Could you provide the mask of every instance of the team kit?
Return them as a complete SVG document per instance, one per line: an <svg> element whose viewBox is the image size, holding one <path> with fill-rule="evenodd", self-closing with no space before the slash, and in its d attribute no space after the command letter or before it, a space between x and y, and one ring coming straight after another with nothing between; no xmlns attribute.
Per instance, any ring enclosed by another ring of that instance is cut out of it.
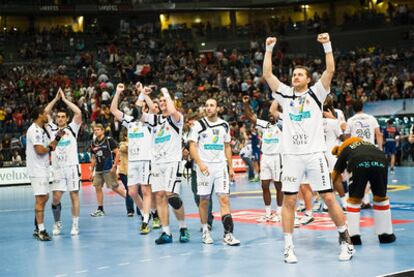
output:
<svg viewBox="0 0 414 277"><path fill-rule="evenodd" d="M392 227L389 200L386 194L388 167L379 136L375 141L379 126L374 118L362 112L362 106L355 116L346 121L341 111L330 107L330 85L336 69L329 34L324 33L317 36L317 40L324 48L326 68L319 79L312 86L310 70L303 66L296 66L292 73L290 86L281 82L272 72L272 53L277 41L275 37L267 38L263 69L263 77L272 91L273 100L268 118L258 119L251 109L249 96L243 96L244 114L261 134L260 180L262 185L265 213L257 222L281 222L284 239L283 259L285 263L297 263L293 235L295 226L308 224L313 221L312 209L309 205L315 197L321 199L337 229L339 240L339 261L350 261L356 252L354 246L362 243L359 227L361 206L368 193L372 190L376 233L380 243L390 243L396 240ZM186 224L184 204L180 196L183 155L189 155L193 163L192 169L195 173L202 238L201 243L214 244L209 215L209 203L214 192L220 205L220 214L224 232L223 241L226 245L237 246L241 244L235 235L230 205L230 184L234 177L231 145L230 124L218 116L220 103L211 97L205 103L202 116L193 121L183 143L184 116L176 106L171 94L166 88L161 88L157 99L150 99L154 88L137 83L135 87L137 95L134 112L128 115L120 110L119 103L125 89L124 84L118 84L109 109L118 122L125 127L125 133L119 146L112 138L105 135L105 125L93 124L93 140L91 144L91 180L95 189L98 209L91 213L92 217L104 216L103 199L103 185L123 198L130 199L132 207L128 214L133 214L135 205L142 220L139 230L142 235L148 234L152 229L161 229L160 235L155 241L156 245L173 243L173 235L170 229L170 206L179 224L178 242L183 243L190 241L190 234ZM58 236L62 230L60 198L64 192L69 192L72 206L72 220L71 235L76 236L80 234L79 220L80 206L79 201L80 179L77 138L82 122L81 109L67 99L63 91L59 90L53 100L45 107L35 107L32 112L33 122L27 132L27 168L35 198L35 228L33 236L40 241L48 241L52 239L46 230L44 222L45 206L52 191L53 235ZM298 196L306 203L304 218L298 223L296 215ZM277 211L272 213L269 186L273 182L277 192ZM67 106L52 112L56 102L62 102ZM343 183L347 183L348 192L344 194ZM126 189L120 188L119 176ZM52 171L53 183L48 182ZM340 195L341 201L337 201L336 193Z"/></svg>

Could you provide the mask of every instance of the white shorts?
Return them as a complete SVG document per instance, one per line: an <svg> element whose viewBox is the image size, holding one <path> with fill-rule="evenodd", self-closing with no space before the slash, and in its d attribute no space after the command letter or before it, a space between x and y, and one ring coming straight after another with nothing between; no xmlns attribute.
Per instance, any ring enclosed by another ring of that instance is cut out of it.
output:
<svg viewBox="0 0 414 277"><path fill-rule="evenodd" d="M152 166L150 181L153 192L163 191L180 194L181 176L182 176L180 168L181 162L177 162L163 163L153 163Z"/></svg>
<svg viewBox="0 0 414 277"><path fill-rule="evenodd" d="M128 186L131 186L139 184L145 185L150 184L151 168L151 161L128 161Z"/></svg>
<svg viewBox="0 0 414 277"><path fill-rule="evenodd" d="M281 181L282 167L282 155L280 154L277 154L273 155L262 155L262 157L260 165L260 179L263 180L271 180L279 182Z"/></svg>
<svg viewBox="0 0 414 277"><path fill-rule="evenodd" d="M47 195L50 191L49 178L47 177L29 177L31 184L32 190L33 188L33 193L35 196L40 195Z"/></svg>
<svg viewBox="0 0 414 277"><path fill-rule="evenodd" d="M214 186L215 193L225 194L229 194L230 192L229 175L226 162L223 163L204 163L207 167L209 172L208 176L204 175L200 170L198 166L196 166L197 182L197 195L210 195Z"/></svg>
<svg viewBox="0 0 414 277"><path fill-rule="evenodd" d="M324 153L326 154L325 155L327 159L329 170L331 172L333 172L335 164L337 160L337 157L330 152L328 151Z"/></svg>
<svg viewBox="0 0 414 277"><path fill-rule="evenodd" d="M292 155L288 154L283 156L282 190L283 192L292 193L297 193L299 189L300 184L304 182L304 176L310 184L313 191L321 192L326 191L332 191L332 185L328 166L326 158L323 152L299 155Z"/></svg>
<svg viewBox="0 0 414 277"><path fill-rule="evenodd" d="M53 180L54 180L51 186L51 191L79 191L80 189L80 172L79 165L71 165L73 166L69 166L62 168L53 168Z"/></svg>

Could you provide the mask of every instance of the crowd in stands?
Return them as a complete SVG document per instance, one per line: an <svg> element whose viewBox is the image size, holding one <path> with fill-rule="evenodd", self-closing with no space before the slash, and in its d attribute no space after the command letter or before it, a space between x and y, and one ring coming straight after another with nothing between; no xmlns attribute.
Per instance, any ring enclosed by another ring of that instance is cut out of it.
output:
<svg viewBox="0 0 414 277"><path fill-rule="evenodd" d="M243 51L236 49L218 49L212 52L197 53L187 41L179 39L162 40L154 28L147 26L130 29L118 37L102 36L95 47L86 47L83 38L61 29L55 29L34 34L35 40L29 39L20 44L19 53L27 62L17 65L0 65L0 123L1 143L0 160L9 164L19 164L24 160L25 132L30 123L30 112L32 107L47 104L55 95L59 87L63 89L68 99L78 105L83 113L83 126L80 133L79 140L81 159L88 160L88 146L91 136L91 122L99 122L105 125L109 134L118 139L121 126L115 120L108 109L117 83L122 82L128 86L120 105L122 110L129 115L133 113L136 95L132 88L138 80L146 85L153 84L159 88L166 87L175 94L176 104L189 119L196 118L202 111L201 106L209 96L216 98L221 106L220 116L231 123L233 138L233 151L237 154L249 133L243 114L242 95L250 94L252 110L261 118L266 119L271 99L271 93L262 77L262 68L264 49L264 40L251 40L250 49ZM331 90L337 107L343 110L347 117L352 116L351 101L357 97L365 102L389 99L414 98L414 49L400 49L386 50L379 48L367 48L344 52L336 51L336 71ZM274 72L284 83L290 83L290 75L295 65L302 64L308 66L313 73L312 80L318 80L325 66L323 56L316 57L287 55L280 49L274 52ZM65 61L49 59L50 53L55 53L60 50L65 52ZM99 37L96 32L92 37Z"/></svg>

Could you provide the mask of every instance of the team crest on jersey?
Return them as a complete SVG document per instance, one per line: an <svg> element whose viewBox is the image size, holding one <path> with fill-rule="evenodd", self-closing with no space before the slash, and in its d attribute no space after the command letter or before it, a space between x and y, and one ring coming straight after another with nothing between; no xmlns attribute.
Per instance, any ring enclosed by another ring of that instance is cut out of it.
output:
<svg viewBox="0 0 414 277"><path fill-rule="evenodd" d="M203 133L201 136L203 139L207 137L207 134Z"/></svg>
<svg viewBox="0 0 414 277"><path fill-rule="evenodd" d="M157 136L160 137L164 135L164 128L163 127L157 132Z"/></svg>

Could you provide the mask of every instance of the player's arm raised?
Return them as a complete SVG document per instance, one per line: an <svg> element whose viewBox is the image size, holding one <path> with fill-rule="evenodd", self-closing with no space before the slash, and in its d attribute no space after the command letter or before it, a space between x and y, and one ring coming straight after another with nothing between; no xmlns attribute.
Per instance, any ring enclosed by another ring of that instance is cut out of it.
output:
<svg viewBox="0 0 414 277"><path fill-rule="evenodd" d="M322 33L317 36L317 41L322 44L325 52L325 56L326 68L322 74L320 80L323 86L327 91L331 89L330 88L331 83L335 70L335 65L330 37L328 33Z"/></svg>
<svg viewBox="0 0 414 277"><path fill-rule="evenodd" d="M181 115L176 108L174 103L167 89L168 88L161 88L161 92L165 98L166 100L167 109L169 114L173 119L175 122L179 122L181 119Z"/></svg>
<svg viewBox="0 0 414 277"><path fill-rule="evenodd" d="M62 90L58 90L60 91L61 98L62 100L69 108L74 114L73 118L73 122L79 125L82 123L82 114L80 108L75 104L69 101L65 96L64 92Z"/></svg>
<svg viewBox="0 0 414 277"><path fill-rule="evenodd" d="M266 40L266 50L264 58L263 67L263 76L270 88L273 92L278 90L280 83L279 79L272 73L272 52L277 40L276 37L268 37Z"/></svg>
<svg viewBox="0 0 414 277"><path fill-rule="evenodd" d="M60 87L58 91L56 94L56 95L52 101L48 103L48 104L45 108L45 112L46 112L48 116L49 122L51 121L51 113L54 106L59 100L61 96L61 92L63 93L62 89Z"/></svg>
<svg viewBox="0 0 414 277"><path fill-rule="evenodd" d="M125 88L124 84L120 83L119 83L116 88L116 92L111 103L110 110L111 112L118 121L122 121L123 115L123 114L118 108L119 99L121 94L124 90Z"/></svg>
<svg viewBox="0 0 414 277"><path fill-rule="evenodd" d="M252 124L256 124L257 119L250 106L250 100L249 96L245 95L242 99L243 103L244 114L247 118Z"/></svg>

